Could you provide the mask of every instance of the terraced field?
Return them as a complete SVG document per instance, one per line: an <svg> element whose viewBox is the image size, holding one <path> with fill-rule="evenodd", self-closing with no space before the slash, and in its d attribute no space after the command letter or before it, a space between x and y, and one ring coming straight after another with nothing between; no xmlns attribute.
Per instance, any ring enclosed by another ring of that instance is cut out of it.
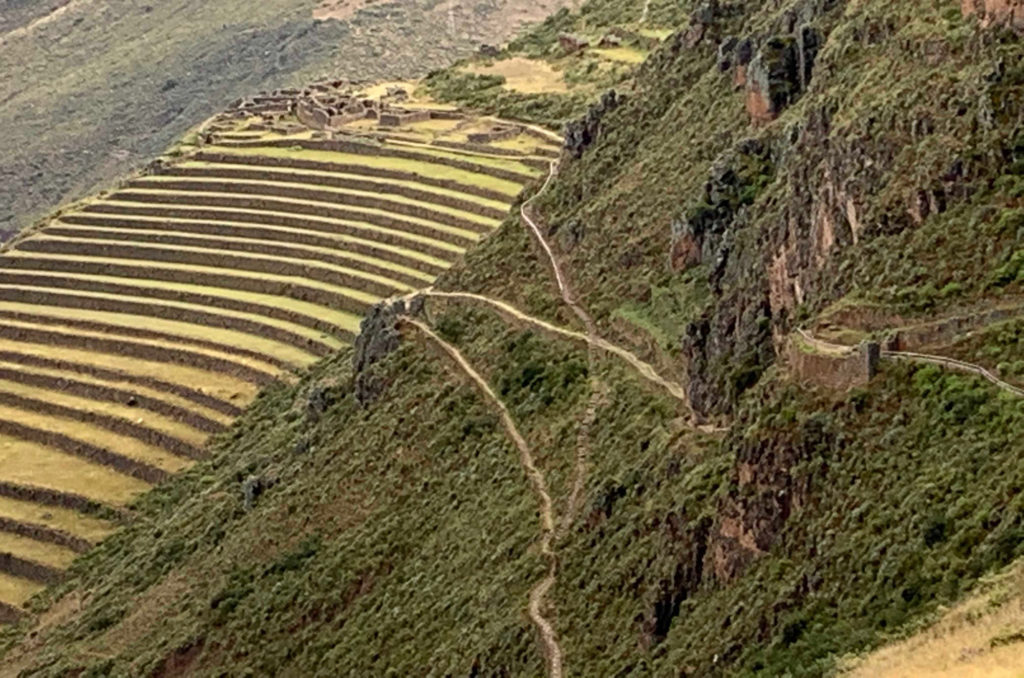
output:
<svg viewBox="0 0 1024 678"><path fill-rule="evenodd" d="M204 456L206 437L224 430L265 384L302 369L355 338L363 313L377 301L430 285L437 275L497 227L524 186L541 177L557 150L548 138L529 130L492 144L469 143L465 132L494 124L445 112L435 119L383 130L364 120L330 133L301 130L274 131L258 119L229 113L211 122L200 145L179 147L152 173L128 180L114 191L80 203L12 242L0 256L0 573L0 622L18 618L20 606L43 586L58 579L74 557L115 529L134 496Z"/></svg>

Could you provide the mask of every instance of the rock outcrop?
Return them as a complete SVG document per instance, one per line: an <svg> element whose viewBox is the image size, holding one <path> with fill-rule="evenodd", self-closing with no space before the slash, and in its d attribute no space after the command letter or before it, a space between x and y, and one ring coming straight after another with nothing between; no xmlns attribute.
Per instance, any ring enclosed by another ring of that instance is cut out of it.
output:
<svg viewBox="0 0 1024 678"><path fill-rule="evenodd" d="M571 122L566 126L564 147L573 158L579 159L588 147L592 145L600 133L602 120L607 114L616 109L625 101L625 97L620 95L614 90L610 90L603 95L599 101L590 108L586 116L582 119Z"/></svg>
<svg viewBox="0 0 1024 678"><path fill-rule="evenodd" d="M399 317L406 311L406 305L402 300L392 304L383 301L371 308L361 323L360 332L354 344L353 361L355 394L359 403L365 407L371 404L380 397L386 386L382 379L372 371L372 366L400 347L401 335L398 328Z"/></svg>

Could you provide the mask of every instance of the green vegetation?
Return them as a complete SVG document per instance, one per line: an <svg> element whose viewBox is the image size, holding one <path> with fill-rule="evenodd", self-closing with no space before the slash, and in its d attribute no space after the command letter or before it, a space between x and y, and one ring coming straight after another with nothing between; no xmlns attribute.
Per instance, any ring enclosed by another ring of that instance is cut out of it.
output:
<svg viewBox="0 0 1024 678"><path fill-rule="evenodd" d="M430 75L425 89L440 99L551 124L574 120L559 174L531 206L577 302L594 318L594 330L560 298L546 256L515 214L523 187L485 172L530 161L530 150L510 161L478 162L477 195L505 195L513 213L475 247L456 251L409 239L449 265L433 272L437 291L474 293L627 348L686 387L686 398L671 397L621 360L496 314L491 307L434 297L402 308L459 350L506 406L549 489L557 516L567 515L580 467L584 502L577 518L553 538L557 578L541 611L553 622L568 676L809 677L836 673L844 656L864 653L916 630L1024 555L1024 401L975 376L886 360L860 387L837 393L791 374L783 353L796 327L827 327L828 337L853 340L973 312L1012 307L1020 294L1020 35L997 27L984 31L950 2L649 3L593 0L578 12L563 11L508 46L498 59L539 59L564 75L567 92L514 93L500 77L470 71L495 59L479 58ZM549 570L538 539L537 504L517 450L488 400L423 333L376 308L357 347L338 350L289 379L267 384L236 425L212 438L208 457L131 502L134 520L70 566L67 580L28 602L35 614L81 605L28 637L32 619L0 636L2 661L24 675L338 675L464 675L538 676L546 670L527 608L530 590ZM309 180L364 170L408 184L474 192L474 172L442 164L467 155L433 148L458 126L421 129L415 159L268 146L229 150L233 157L316 172ZM246 224L309 234L346 226L338 215L302 215L310 200L222 205L202 191L181 191L188 204L161 213L145 201L101 200L75 213L146 217L148 224ZM982 328L956 329L933 349L1020 378L1021 319L994 315ZM651 52L642 66L586 72L602 55L567 56L558 36L571 31L594 42L614 28L628 31L624 48ZM392 244L383 206L358 229L358 237ZM980 655L1021 644L1015 628L994 635ZM338 294L305 302L330 306L360 300ZM261 274L230 272L239 288ZM199 278L210 262L179 269ZM613 84L624 96L595 97ZM395 148L387 134L368 145ZM309 292L338 292L319 281ZM255 385L233 400L245 405Z"/></svg>
<svg viewBox="0 0 1024 678"><path fill-rule="evenodd" d="M8 365L0 382L0 412L7 424L0 482L13 484L9 493L43 502L35 486L123 505L156 480L191 466L210 435L231 421L210 412L238 413L267 381L303 370L356 337L361 313L381 299L427 286L473 243L495 228L510 204L523 183L540 172L522 163L537 147L500 157L483 148L453 152L424 143L400 146L409 157L387 157L380 142L367 142L363 153L275 153L273 146L255 146L233 155L215 146L180 147L161 173L133 179L117 191L86 200L21 235L0 257L0 314L5 319L0 345ZM68 564L84 543L21 514L0 514L1 571L23 578L49 581ZM11 586L4 613L23 604L23 589ZM65 393L62 377L74 375L76 393ZM271 144L282 135L267 131L259 138ZM228 113L210 126L236 124ZM274 174L259 174L263 162L274 166ZM231 131L218 133L218 143L231 139ZM52 371L30 369L55 361ZM80 510L82 501L62 499ZM315 159L318 171L301 164ZM456 128L436 132L440 140Z"/></svg>

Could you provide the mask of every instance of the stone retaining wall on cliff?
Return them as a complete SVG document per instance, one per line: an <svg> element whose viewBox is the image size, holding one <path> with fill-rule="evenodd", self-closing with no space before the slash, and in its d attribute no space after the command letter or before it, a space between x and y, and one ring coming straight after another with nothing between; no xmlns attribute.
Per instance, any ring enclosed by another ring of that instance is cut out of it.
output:
<svg viewBox="0 0 1024 678"><path fill-rule="evenodd" d="M798 338L792 338L787 349L786 357L792 373L798 381L840 391L867 385L876 373L880 354L878 344L867 344L847 354L832 354L815 351Z"/></svg>

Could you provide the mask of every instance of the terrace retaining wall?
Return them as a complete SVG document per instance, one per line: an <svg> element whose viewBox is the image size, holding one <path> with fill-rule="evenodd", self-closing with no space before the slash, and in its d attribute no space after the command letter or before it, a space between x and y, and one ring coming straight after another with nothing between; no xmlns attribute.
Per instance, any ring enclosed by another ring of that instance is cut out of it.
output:
<svg viewBox="0 0 1024 678"><path fill-rule="evenodd" d="M503 203L510 203L512 199L507 194L484 187L428 176L414 172L352 164L296 158L226 153L205 150L194 154L193 159L205 162L227 164L243 164L261 167L276 167L292 169L301 169L368 176L376 178L409 181L460 192Z"/></svg>
<svg viewBox="0 0 1024 678"><path fill-rule="evenodd" d="M161 267L154 265L145 268L145 277L152 280L233 289L277 296L286 296L359 314L363 313L371 304L322 289L254 277L242 277L223 274ZM80 274L125 277L140 277L141 266L102 262L20 257L0 257L0 270L4 269L63 272Z"/></svg>
<svg viewBox="0 0 1024 678"><path fill-rule="evenodd" d="M461 229L480 234L489 234L494 227L418 204L393 201L383 197L312 188L306 188L296 185L271 185L241 182L192 181L183 179L179 181L167 181L151 182L144 180L131 182L130 187L138 191L181 191L193 193L208 193L252 196L259 199L281 198L342 207L350 206L407 216ZM110 198L116 200L149 202L147 200L138 200L135 196L150 194L132 192L116 193ZM196 197L190 194L188 204Z"/></svg>
<svg viewBox="0 0 1024 678"><path fill-rule="evenodd" d="M273 172L266 169L248 169L224 167L173 167L162 173L162 176L179 176L185 178L211 177L240 180L267 181L324 186L368 192L384 192L414 200L441 205L476 215L499 220L507 216L508 211L495 208L472 201L445 194L418 189L406 185L358 179L341 175L304 175L297 172Z"/></svg>
<svg viewBox="0 0 1024 678"><path fill-rule="evenodd" d="M242 409L228 402L191 388L179 384L90 365L43 357L14 351L0 350L0 360L19 365L59 370L89 376L103 380L130 383L159 392L166 392L231 417L239 417L242 413ZM3 493L3 484L0 482L0 496L8 496ZM139 398L146 397L132 394Z"/></svg>
<svg viewBox="0 0 1024 678"><path fill-rule="evenodd" d="M18 521L5 517L0 517L0 532L6 532L41 542L53 544L64 547L79 553L83 553L91 548L92 544L87 540L64 531L37 524Z"/></svg>
<svg viewBox="0 0 1024 678"><path fill-rule="evenodd" d="M132 201L156 205L181 205L178 213L184 215L194 214L204 207L212 207L241 210L264 211L322 217L336 220L365 223L400 232L405 232L465 247L475 244L475 239L440 230L430 226L381 214L322 203L289 202L284 200L254 196L218 196L214 195L192 196L194 202L182 206L181 196L133 193ZM87 206L86 211L109 213L106 209L109 204L99 203ZM132 207L132 213L143 214L139 209Z"/></svg>
<svg viewBox="0 0 1024 678"><path fill-rule="evenodd" d="M143 287L95 280L16 272L0 269L0 284L58 288L78 291L141 297L180 302L264 316L285 321L344 339L346 332L334 325L321 319L284 308L218 296L156 287Z"/></svg>
<svg viewBox="0 0 1024 678"><path fill-rule="evenodd" d="M0 572L4 572L14 576L45 584L55 584L62 580L62 573L55 568L29 560L21 558L7 552L0 552Z"/></svg>
<svg viewBox="0 0 1024 678"><path fill-rule="evenodd" d="M127 475L151 484L156 484L165 480L170 476L167 472L154 466L88 443L51 431L47 431L0 419L0 434L28 442L37 444L111 468L122 474Z"/></svg>
<svg viewBox="0 0 1024 678"><path fill-rule="evenodd" d="M171 348L115 339L73 334L35 328L20 327L0 324L0 338L21 342L58 346L143 360L185 366L216 373L225 374L259 386L268 385L276 379L275 375L229 360L191 351L184 348Z"/></svg>
<svg viewBox="0 0 1024 678"><path fill-rule="evenodd" d="M263 273L279 276L300 277L342 287L348 287L386 298L403 289L397 286L386 285L341 271L299 263L254 257L245 257L211 251L196 252L137 245L120 245L104 243L89 243L70 240L66 241L50 240L26 240L19 244L19 251L55 254L88 256L169 263Z"/></svg>
<svg viewBox="0 0 1024 678"><path fill-rule="evenodd" d="M227 430L225 426L198 413L169 403L134 392L72 379L65 376L59 377L0 367L0 379L38 388L66 393L74 396L132 407L158 414L207 434L215 434Z"/></svg>
<svg viewBox="0 0 1024 678"><path fill-rule="evenodd" d="M224 329L262 337L300 348L318 356L326 355L332 351L331 347L310 337L298 334L285 329L251 320L204 311L144 302L38 290L20 290L0 287L0 300L14 301L49 306L85 309L159 318L180 322ZM290 369L288 362L275 356L240 346L150 330L140 327L127 327L99 322L60 319L62 323L75 323L80 327L103 332L109 331L134 337L185 342L211 349L269 363L283 370Z"/></svg>
<svg viewBox="0 0 1024 678"><path fill-rule="evenodd" d="M408 238L405 233L362 222L353 222L309 215L296 215L245 209L160 206L156 205L123 206L112 203L87 206L81 214L92 215L101 215L105 218L141 216L168 219L186 219L194 222L229 221L248 225L292 228L334 235L360 238L406 248L414 248L421 252L446 261L452 261L462 253L463 247L457 252L425 242Z"/></svg>

